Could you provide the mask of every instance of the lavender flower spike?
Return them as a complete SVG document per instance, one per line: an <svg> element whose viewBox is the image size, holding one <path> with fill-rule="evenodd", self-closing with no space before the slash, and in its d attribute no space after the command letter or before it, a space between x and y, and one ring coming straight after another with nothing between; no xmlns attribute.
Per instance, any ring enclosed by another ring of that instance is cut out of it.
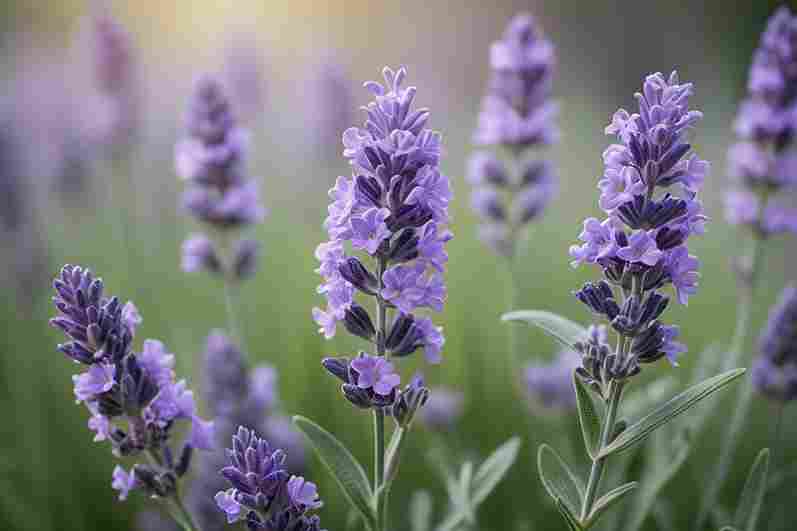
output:
<svg viewBox="0 0 797 531"><path fill-rule="evenodd" d="M782 232L797 233L797 210L790 203L788 197L779 197L779 192L794 189L797 184L797 158L791 148L797 125L793 108L797 100L797 17L784 5L771 17L754 56L749 74L747 98L740 104L734 128L740 140L728 150L728 167L734 186L726 197L726 219L730 224L748 227L756 236L764 238Z"/></svg>
<svg viewBox="0 0 797 531"><path fill-rule="evenodd" d="M763 394L774 399L786 402L797 399L797 287L791 285L784 290L778 304L771 310L767 326L761 336L759 346L760 354L753 366L752 373L752 381L756 389Z"/></svg>
<svg viewBox="0 0 797 531"><path fill-rule="evenodd" d="M531 15L521 14L512 19L502 39L493 44L490 51L491 75L487 93L484 99L474 140L480 146L503 146L514 155L513 164L507 164L488 151L479 151L473 154L468 164L468 181L473 185L472 206L481 221L479 232L480 238L499 254L510 257L515 254L519 231L541 214L553 197L556 189L556 171L548 161L530 159L527 155L531 150L553 144L559 136L555 122L558 108L551 98L552 80L556 62L553 45L541 33Z"/></svg>
<svg viewBox="0 0 797 531"><path fill-rule="evenodd" d="M245 227L262 221L266 212L260 202L257 183L246 175L246 158L248 147L248 133L239 127L221 83L215 77L205 76L197 81L187 115L187 136L177 144L175 154L176 172L188 185L183 196L183 204L187 212L204 223L214 228L214 232L224 235L225 240ZM235 245L227 241L215 242L207 236L193 235L184 243L182 251L182 268L187 272L202 270L232 279L240 280L251 275L255 268L258 247L256 241L242 240Z"/></svg>
<svg viewBox="0 0 797 531"><path fill-rule="evenodd" d="M441 330L428 320L414 315L421 307L441 311L446 297L443 275L448 258L444 245L453 237L446 227L449 220L448 205L452 197L449 180L439 172L440 135L426 128L429 117L428 109L411 109L417 89L401 87L407 71L384 68L385 86L371 81L365 85L375 99L366 107L367 119L364 128L350 128L343 133L344 155L352 165L352 177L339 177L329 194L332 201L324 225L330 238L315 250L323 282L317 290L326 297L326 309L315 308L312 314L326 338L334 336L339 322L343 321L349 331L370 341L375 337L374 322L365 307L355 301L355 295L378 299L401 312L382 338L385 350L404 356L422 347L431 362L439 362L443 339ZM357 403L366 389L375 389L378 397L392 395L398 380L373 377L372 370L365 367L369 355L350 362L361 390L350 390L348 397ZM346 242L363 254L363 260L350 256L344 248ZM354 385L345 378L344 385Z"/></svg>
<svg viewBox="0 0 797 531"><path fill-rule="evenodd" d="M131 302L123 306L116 297L105 297L103 281L81 267L65 265L53 284L57 295L53 299L59 314L49 322L65 333L70 342L57 346L59 350L87 370L73 377L75 397L85 404L91 416L88 423L90 429L95 432L94 441L109 441L116 456L136 456L144 452L157 456L155 463L135 464L129 473L120 467L114 469L112 487L120 492L119 497L123 501L132 489L142 489L155 498L175 496L177 482L187 472L194 449L208 450L212 448L214 423L203 420L197 415L192 393L187 389L185 381L177 381L173 368L174 358L160 341L145 340L141 352L134 352L132 343L136 328L143 320ZM183 444L179 459L175 460L170 444L177 421L187 421L191 424L189 439Z"/></svg>
<svg viewBox="0 0 797 531"><path fill-rule="evenodd" d="M639 363L649 363L665 357L674 365L685 347L676 341L677 328L663 325L658 321L670 302L659 290L672 285L680 303L684 304L697 292L699 260L688 252L688 239L693 235L703 233L706 219L697 195L708 172L709 164L697 157L686 140L687 132L703 117L699 111L688 109L694 86L680 82L674 71L669 77L656 73L645 78L642 92L637 94L638 112L632 114L623 109L616 111L605 133L617 136L618 143L608 147L604 153L605 174L600 183L600 205L606 215L606 220L588 219L580 236L581 244L570 248L574 266L585 263L599 266L606 280L598 284L589 283L575 294L593 313L606 319L613 329L630 340L630 352L620 362L604 351L605 341L582 342L580 352L585 357L579 373L586 382L605 389L606 379L623 379L639 373ZM614 299L617 289L626 294L621 305Z"/></svg>
<svg viewBox="0 0 797 531"><path fill-rule="evenodd" d="M430 430L443 432L452 430L462 415L464 403L464 396L463 394L444 387L435 387L430 390L428 399L425 405L420 411L420 422Z"/></svg>
<svg viewBox="0 0 797 531"><path fill-rule="evenodd" d="M218 492L215 497L218 508L226 515L229 524L244 519L249 531L320 531L320 519L309 512L321 507L315 484L297 476L290 476L284 465L286 455L281 449L272 449L268 442L244 427L239 427L233 438L232 448L227 450L229 465L221 470L221 474L231 485L230 489Z"/></svg>

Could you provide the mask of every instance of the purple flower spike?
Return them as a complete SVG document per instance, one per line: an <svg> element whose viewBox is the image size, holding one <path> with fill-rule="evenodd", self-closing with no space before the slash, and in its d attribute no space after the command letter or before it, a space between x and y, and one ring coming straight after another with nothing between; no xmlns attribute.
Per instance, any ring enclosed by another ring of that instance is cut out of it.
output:
<svg viewBox="0 0 797 531"><path fill-rule="evenodd" d="M74 390L78 402L84 403L90 414L88 426L94 434L94 441L109 441L115 455L120 457L135 456L147 452L157 456L153 463L135 465L130 473L119 467L114 470L112 487L120 492L119 499L124 500L132 488L141 488L151 497L166 498L174 495L180 478L188 471L193 449L210 450L213 446L213 423L197 417L193 396L184 381L175 381L174 357L159 340L144 339L141 352L134 352L132 342L135 329L144 321L133 303L121 305L118 298L104 296L103 282L85 268L65 265L53 285L57 295L53 299L59 315L51 320L52 325L64 332L71 341L57 348L87 368L81 374L73 376ZM173 429L179 421L190 421L191 433L177 460L171 446L174 441Z"/></svg>
<svg viewBox="0 0 797 531"><path fill-rule="evenodd" d="M554 49L550 41L544 38L530 15L522 14L513 18L501 39L493 44L490 51L491 74L487 92L484 97L474 138L476 143L483 146L502 146L515 155L515 172L506 171L510 164L504 164L493 155L485 151L473 153L468 165L468 181L474 186L471 204L481 220L479 231L481 239L499 254L509 257L514 255L519 231L541 214L554 195L556 177L552 166L546 162L526 159L525 152L551 144L558 139L557 117L558 107L551 97L552 82L555 65Z"/></svg>
<svg viewBox="0 0 797 531"><path fill-rule="evenodd" d="M588 218L578 239L582 242L569 248L573 265L594 264L601 268L605 281L586 284L574 294L593 314L607 319L613 329L630 341L630 348L620 356L612 354L605 338L593 337L575 346L583 358L576 372L585 383L605 398L608 382L632 377L640 372L640 364L652 363L666 357L675 367L678 356L687 348L676 341L678 328L659 322L671 299L660 292L670 285L674 289L678 302L684 305L697 293L700 261L689 253L688 241L691 236L704 234L707 220L698 196L711 165L699 158L686 137L702 117L702 113L689 108L689 100L694 91L692 83L681 83L675 71L668 76L658 73L646 76L641 92L636 94L637 112L618 109L604 131L618 140L603 152L604 174L599 183L600 195L599 204L606 214L606 219ZM536 367L530 374L537 375L540 371Z"/></svg>
<svg viewBox="0 0 797 531"><path fill-rule="evenodd" d="M351 127L342 132L343 154L352 167L351 176L339 176L329 192L328 214L323 224L329 238L317 247L315 255L322 280L316 291L326 298L326 306L313 308L312 315L325 339L333 338L342 320L346 331L371 343L379 356L362 354L352 360L345 358L323 360L324 367L341 381L341 391L349 402L362 409L397 408L395 400L407 400L406 392L398 389L400 378L391 361L407 356L422 348L429 363L440 363L445 340L440 329L429 319L412 315L423 307L442 312L447 294L443 275L449 258L445 245L454 237L449 230L449 209L453 196L449 179L440 171L441 135L427 128L430 110L413 108L417 88L404 86L406 70L384 68L384 83L370 82L364 85L374 98L365 108L366 121L363 127ZM373 319L367 308L378 306L383 319ZM412 397L425 396L427 389L413 388ZM376 299L365 303L363 297Z"/></svg>
<svg viewBox="0 0 797 531"><path fill-rule="evenodd" d="M754 54L748 80L748 95L739 106L735 127L739 141L729 149L728 156L730 175L733 180L733 186L726 196L726 219L730 224L748 226L759 239L783 232L797 232L797 213L788 214L776 206L781 192L792 190L797 184L796 158L793 140L797 127L794 110L797 99L797 61L797 17L785 6L778 9L770 19Z"/></svg>
<svg viewBox="0 0 797 531"><path fill-rule="evenodd" d="M245 165L248 148L248 134L239 127L221 82L210 76L204 76L197 81L186 119L187 136L177 144L175 151L175 171L188 183L182 199L184 208L191 215L221 232L238 231L247 226L262 222L267 211L261 204L257 181L247 178ZM182 250L182 269L187 272L202 271L223 275L240 280L251 275L256 265L257 243L249 240L240 240L230 252L232 256L220 256L212 239L202 235L193 235L184 242Z"/></svg>
<svg viewBox="0 0 797 531"><path fill-rule="evenodd" d="M228 524L245 518L249 529L272 530L320 531L318 516L312 516L310 512L322 506L315 484L308 482L303 478L289 475L284 464L287 455L280 449L274 450L266 440L259 437L252 431L240 426L233 438L232 448L227 450L229 465L221 470L221 474L233 488L217 492L214 498L217 506L226 516Z"/></svg>

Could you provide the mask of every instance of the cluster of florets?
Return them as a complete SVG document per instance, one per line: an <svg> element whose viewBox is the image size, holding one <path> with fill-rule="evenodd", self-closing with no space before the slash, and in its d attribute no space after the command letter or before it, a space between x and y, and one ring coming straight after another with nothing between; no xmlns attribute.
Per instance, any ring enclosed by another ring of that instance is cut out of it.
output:
<svg viewBox="0 0 797 531"><path fill-rule="evenodd" d="M429 362L438 364L444 339L441 328L434 325L430 318L417 315L417 310L427 308L441 312L446 296L443 274L448 257L444 245L453 237L448 230L448 205L452 196L448 178L439 172L440 135L426 128L429 112L425 109L411 110L416 88L401 88L406 73L403 68L396 71L384 68L385 87L372 81L365 85L376 99L365 108L368 118L364 128L350 128L343 134L344 156L352 163L352 177L339 177L329 194L333 201L324 224L330 239L317 247L316 256L320 262L319 273L325 279L318 289L327 299L326 309L314 308L313 316L325 338L333 337L341 320L348 331L374 344L378 353L402 358L422 347ZM391 363L363 353L352 364L356 375L359 370L387 375L373 383L359 375L354 385L360 389L367 389L373 406L380 407L392 404L399 381ZM385 311L380 320L388 329L378 334L367 309L355 301L355 293L377 301ZM351 255L351 251L360 251L369 257L368 262ZM394 312L391 323L384 322Z"/></svg>
<svg viewBox="0 0 797 531"><path fill-rule="evenodd" d="M729 149L729 171L737 186L726 195L726 218L731 224L748 226L762 237L785 232L797 233L797 210L789 206L786 199L779 201L775 195L782 190L793 189L797 184L797 154L793 149L793 140L797 124L797 19L786 7L782 7L771 17L754 56L748 79L748 97L740 106L735 124L735 130L740 140Z"/></svg>
<svg viewBox="0 0 797 531"><path fill-rule="evenodd" d="M760 339L760 355L754 364L752 370L752 380L755 387L762 393L777 400L786 401L797 399L797 287L789 286L784 291L779 302L771 311L767 326Z"/></svg>
<svg viewBox="0 0 797 531"><path fill-rule="evenodd" d="M234 523L243 520L250 531L320 531L320 518L309 513L323 506L317 494L316 485L299 476L290 475L285 464L286 454L282 449L273 449L266 440L259 437L252 431L240 426L232 439L232 448L227 450L229 465L221 470L222 475L232 486L229 490L218 492L215 497L218 507L226 514L228 523Z"/></svg>
<svg viewBox="0 0 797 531"><path fill-rule="evenodd" d="M246 176L245 162L248 139L247 133L237 125L229 102L219 81L211 77L201 77L196 85L187 117L187 137L178 143L176 149L176 171L189 185L183 196L184 207L195 218L213 228L215 234L224 234L223 241L217 242L203 234L194 234L184 242L182 250L182 267L185 272L206 271L233 279L240 279L252 274L255 270L259 246L257 240L241 239L231 246L228 237L231 232L262 221L266 209L260 204L257 183Z"/></svg>
<svg viewBox="0 0 797 531"><path fill-rule="evenodd" d="M406 426L412 421L416 413L427 401L429 392L420 376L416 376L403 390L399 389L400 377L395 371L394 365L384 357L369 355L361 351L358 356L351 360L345 357L333 358L325 358L322 363L325 369L342 382L341 390L345 398L354 405L362 409L376 408L385 410L392 415L399 425Z"/></svg>
<svg viewBox="0 0 797 531"><path fill-rule="evenodd" d="M70 341L57 347L70 358L86 367L85 371L73 377L75 397L90 410L89 428L95 432L94 441L110 440L116 456L134 456L146 451L157 458L157 463L145 465L136 464L130 474L119 466L113 472L113 487L120 491L120 499L125 499L131 489L141 487L153 496L168 496L173 492L177 480L187 470L193 448L206 450L212 448L213 424L200 418L197 414L193 397L184 380L176 381L173 369L174 358L159 341L145 339L141 353L132 351L132 342L141 318L133 304L121 305L116 297L103 296L103 282L86 269L65 265L54 282L55 292L54 303L60 314L49 322L66 334ZM182 419L191 423L190 435L178 459L174 459L169 444L174 424Z"/></svg>
<svg viewBox="0 0 797 531"><path fill-rule="evenodd" d="M600 183L600 205L607 215L605 220L587 218L579 238L583 244L570 247L574 267L583 263L597 264L602 270L606 280L596 283L587 283L576 295L594 314L603 317L630 345L630 351L622 357L622 364L653 362L666 355L673 365L684 346L674 341L678 334L678 328L662 325L658 320L668 305L670 299L658 291L671 284L681 305L697 292L699 260L688 252L687 239L694 234L702 234L707 219L697 195L709 170L709 163L698 158L685 139L687 132L702 116L700 112L688 109L688 100L692 93L692 84L679 84L675 71L668 78L659 73L646 77L642 94L636 94L640 112L631 114L620 108L605 132L617 136L621 143L610 145L603 154L606 169ZM623 298L617 301L615 289L619 291ZM635 371L625 366L620 373Z"/></svg>
<svg viewBox="0 0 797 531"><path fill-rule="evenodd" d="M202 530L221 529L225 524L212 497L226 486L217 471L225 464L226 457L222 449L236 432L238 426L248 426L260 433L275 446L284 449L287 453L286 467L291 473L298 473L304 466L304 453L299 434L286 417L278 413L277 371L272 367L263 364L249 371L243 353L224 333L215 330L207 339L204 360L205 381L202 390L203 401L214 418L216 450L201 455L195 466L196 471L188 495L188 503Z"/></svg>
<svg viewBox="0 0 797 531"><path fill-rule="evenodd" d="M573 373L581 364L581 359L578 353L563 348L552 362L546 363L530 363L525 367L524 381L530 402L531 407L540 406L546 410L560 411L574 408L576 404L572 378Z"/></svg>
<svg viewBox="0 0 797 531"><path fill-rule="evenodd" d="M505 256L513 256L518 231L542 213L554 194L556 187L555 169L548 161L528 159L525 155L529 150L549 145L558 138L558 130L555 123L558 107L551 97L552 81L555 64L555 55L552 43L542 36L530 15L518 15L511 21L502 39L492 45L490 56L491 76L487 94L484 99L475 138L476 143L483 146L504 146L516 157L514 167L509 167L491 152L481 151L474 154L469 162L467 179L474 187L471 198L472 206L482 220L479 232L480 238L497 252Z"/></svg>

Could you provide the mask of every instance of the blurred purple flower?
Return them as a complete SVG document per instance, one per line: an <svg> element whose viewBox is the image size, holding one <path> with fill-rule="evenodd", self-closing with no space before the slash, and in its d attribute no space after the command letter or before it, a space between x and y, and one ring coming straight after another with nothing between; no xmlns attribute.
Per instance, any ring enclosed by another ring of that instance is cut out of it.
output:
<svg viewBox="0 0 797 531"><path fill-rule="evenodd" d="M461 392L457 392L444 387L435 387L430 389L429 396L425 404L420 410L420 420L427 428L436 431L448 431L454 428L463 413L464 403L464 396Z"/></svg>

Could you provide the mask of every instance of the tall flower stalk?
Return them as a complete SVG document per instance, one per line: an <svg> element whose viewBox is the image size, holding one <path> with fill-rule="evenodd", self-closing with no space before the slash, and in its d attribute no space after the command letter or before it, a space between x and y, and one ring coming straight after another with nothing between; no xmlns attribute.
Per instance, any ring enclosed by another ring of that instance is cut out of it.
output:
<svg viewBox="0 0 797 531"><path fill-rule="evenodd" d="M236 301L239 282L253 274L256 268L259 249L259 241L238 236L245 227L262 221L266 212L260 202L257 183L246 175L248 133L238 126L229 101L220 82L215 77L205 76L197 81L187 115L187 136L177 144L175 157L177 174L189 184L183 196L183 203L187 212L207 226L210 234L193 234L182 245L182 267L185 272L206 271L223 279L229 330L238 343L243 346L243 336L236 312Z"/></svg>
<svg viewBox="0 0 797 531"><path fill-rule="evenodd" d="M201 419L197 414L193 397L184 380L176 381L173 369L174 358L158 340L144 340L141 352L133 351L133 339L142 319L132 302L122 305L117 297L105 297L103 281L84 268L65 265L53 284L56 294L54 302L59 314L49 322L64 333L69 340L57 348L73 361L85 367L83 372L73 377L75 395L79 403L85 404L91 416L87 424L95 434L94 441L110 441L115 457L146 457L146 462L136 463L129 472L118 465L113 472L112 487L119 491L119 500L125 500L131 491L141 489L153 498L162 500L173 517L185 530L193 531L197 529L183 502L181 480L190 466L194 449L209 450L213 447L213 423ZM173 429L178 421L189 421L190 434L177 457L172 450Z"/></svg>
<svg viewBox="0 0 797 531"><path fill-rule="evenodd" d="M556 451L546 444L540 447L538 461L541 480L572 530L590 529L608 508L636 488L636 483L625 484L601 496L600 484L611 456L641 442L654 430L741 375L743 370L730 371L700 383L656 408L630 427L620 417L623 394L644 365L666 358L675 367L686 346L676 341L680 329L660 321L671 300L663 291L671 286L679 303L685 305L697 289L699 259L689 254L687 243L691 236L703 233L706 218L697 195L708 171L708 163L698 158L685 138L703 114L688 107L693 88L689 83L681 84L675 71L668 78L658 72L645 78L642 93L637 93L638 111L632 114L622 108L615 113L605 133L616 136L619 142L608 147L603 154L605 167L599 203L607 217L603 220L588 218L579 237L581 244L570 247L573 265L594 264L603 272L604 280L587 283L574 295L596 316L609 325L593 325L587 330L561 317L544 312L515 312L504 317L508 320L524 320L542 327L582 355L581 366L575 370L576 397L586 450L593 464L583 486ZM609 344L609 328L617 335L615 345Z"/></svg>
<svg viewBox="0 0 797 531"><path fill-rule="evenodd" d="M324 225L330 238L315 251L320 263L318 271L325 280L317 289L327 300L326 309L314 308L313 315L326 339L333 337L340 321L350 333L368 341L376 355L361 352L353 358L326 358L324 368L342 381L342 393L355 406L372 411L374 430L373 478L369 489L373 496L373 513L360 509L369 528L379 531L388 530L388 495L398 464L398 452L417 410L426 401L428 391L418 377L402 390L393 360L405 357L422 347L429 362L440 363L443 340L441 328L434 325L430 318L416 315L423 307L441 312L446 295L443 273L448 258L444 246L452 237L448 229L448 204L452 197L448 179L439 172L440 135L425 127L430 113L427 109L412 110L416 89L402 87L406 71L384 68L385 86L371 81L365 85L375 98L366 108L367 120L364 128L349 128L343 135L344 155L352 165L352 177L339 177L329 194L333 201ZM396 425L393 436L395 443L387 448L386 416L392 416ZM375 321L366 308L355 301L355 294L371 299L375 310ZM351 251L360 251L368 257L364 263Z"/></svg>
<svg viewBox="0 0 797 531"><path fill-rule="evenodd" d="M734 263L738 289L737 322L728 354L728 367L741 363L748 344L755 293L769 239L773 236L784 233L797 233L797 209L788 206L788 199L779 196L782 191L797 188L797 157L793 149L793 140L796 126L793 108L797 98L797 18L785 7L781 7L770 19L755 52L749 74L747 98L740 105L735 123L735 132L740 140L729 149L728 166L733 186L726 198L726 220L732 225L738 226L748 240L748 251ZM738 437L745 424L752 403L753 387L747 382L738 394L732 418L727 428L719 458L712 472L697 521L697 529L702 529L728 475Z"/></svg>
<svg viewBox="0 0 797 531"><path fill-rule="evenodd" d="M556 59L552 43L543 36L534 19L526 13L512 18L502 39L492 44L490 51L491 74L486 95L483 100L474 141L478 146L500 148L507 156L501 158L494 151L481 150L474 153L468 163L467 179L472 186L471 205L480 219L479 236L482 241L506 260L510 276L509 308L517 307L518 284L516 256L524 229L540 216L554 195L557 184L556 172L550 161L535 157L535 153L557 141L559 134L556 122L558 107L551 96ZM517 356L516 334L510 329L510 353L513 360Z"/></svg>

